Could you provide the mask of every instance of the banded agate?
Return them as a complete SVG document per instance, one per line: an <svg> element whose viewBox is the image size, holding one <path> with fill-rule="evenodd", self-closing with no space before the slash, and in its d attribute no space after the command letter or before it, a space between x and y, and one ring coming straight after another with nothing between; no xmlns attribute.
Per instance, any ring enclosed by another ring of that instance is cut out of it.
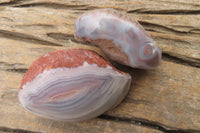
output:
<svg viewBox="0 0 200 133"><path fill-rule="evenodd" d="M40 116L51 119L65 121L79 121L88 119L96 117L119 104L123 99L126 95L129 89L131 81L131 76L128 74L120 71L115 68L108 62L94 52L89 50L83 49L71 49L69 50L61 50L45 54L35 61L24 76L21 85L18 96L20 102L24 108L33 113Z"/></svg>
<svg viewBox="0 0 200 133"><path fill-rule="evenodd" d="M161 58L161 52L151 37L137 21L133 17L121 12L117 11L113 9L99 9L84 14L78 18L75 22L75 38L79 41L86 43L93 44L99 46L105 53L111 59L119 63L135 68L150 69L154 68L159 65Z"/></svg>

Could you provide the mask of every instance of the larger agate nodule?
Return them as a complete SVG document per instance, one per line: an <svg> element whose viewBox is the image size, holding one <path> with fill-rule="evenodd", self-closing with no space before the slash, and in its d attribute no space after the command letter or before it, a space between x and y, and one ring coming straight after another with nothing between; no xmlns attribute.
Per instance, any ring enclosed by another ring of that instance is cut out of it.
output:
<svg viewBox="0 0 200 133"><path fill-rule="evenodd" d="M45 54L36 60L25 74L22 80L21 86L18 94L19 100L23 107L29 111L37 115L47 118L64 121L79 121L96 117L114 107L121 102L126 95L129 89L131 81L131 76L128 74L120 71L115 68L108 62L96 53L92 51L84 49L70 49L68 50L61 50Z"/></svg>

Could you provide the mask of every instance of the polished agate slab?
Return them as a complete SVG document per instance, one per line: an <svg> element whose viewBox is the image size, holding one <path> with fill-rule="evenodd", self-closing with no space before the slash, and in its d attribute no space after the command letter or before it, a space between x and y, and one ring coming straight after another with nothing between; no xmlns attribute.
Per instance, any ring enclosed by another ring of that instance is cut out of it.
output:
<svg viewBox="0 0 200 133"><path fill-rule="evenodd" d="M35 61L24 76L22 82L18 95L20 103L22 104L24 108L33 113L40 116L56 120L69 121L79 121L96 117L119 104L123 99L126 95L129 89L131 80L131 76L128 74L120 71L115 68L108 62L94 52L89 50L81 49L72 49L70 50L63 50L57 51L50 53L45 54Z"/></svg>
<svg viewBox="0 0 200 133"><path fill-rule="evenodd" d="M75 38L79 41L86 43L93 44L99 46L105 53L111 59L119 63L135 68L150 69L154 68L159 65L161 58L161 52L153 40L150 36L144 29L133 17L128 15L124 13L119 12L113 9L99 9L84 14L77 19L75 23Z"/></svg>

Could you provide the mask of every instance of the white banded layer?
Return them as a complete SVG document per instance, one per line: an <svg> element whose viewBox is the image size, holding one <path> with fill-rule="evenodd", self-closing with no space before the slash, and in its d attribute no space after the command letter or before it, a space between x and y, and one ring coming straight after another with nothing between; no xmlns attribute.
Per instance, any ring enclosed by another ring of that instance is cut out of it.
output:
<svg viewBox="0 0 200 133"><path fill-rule="evenodd" d="M129 89L131 81L131 76L128 74L122 74L114 70L110 66L104 67L99 67L95 64L88 64L86 61L83 66L81 66L74 68L58 68L47 70L40 74L30 82L26 83L19 92L19 99L21 103L25 108L31 112L40 116L48 118L57 120L70 121L78 121L92 118L100 115L106 111L120 103L126 95Z"/></svg>

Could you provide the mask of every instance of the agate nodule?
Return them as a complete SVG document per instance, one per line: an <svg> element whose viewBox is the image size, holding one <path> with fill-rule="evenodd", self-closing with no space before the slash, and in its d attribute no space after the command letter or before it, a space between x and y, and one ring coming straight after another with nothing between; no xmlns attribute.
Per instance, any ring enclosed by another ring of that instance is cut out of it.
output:
<svg viewBox="0 0 200 133"><path fill-rule="evenodd" d="M98 9L84 14L78 18L75 22L75 38L79 41L99 46L109 58L117 62L134 68L151 69L159 65L161 58L161 52L153 40L150 36L138 22L133 17L121 12L117 11L113 9Z"/></svg>
<svg viewBox="0 0 200 133"><path fill-rule="evenodd" d="M108 62L101 57L96 53L92 51L84 49L70 49L68 50L61 50L45 54L36 60L25 74L22 81L18 96L20 102L24 108L35 114L43 117L57 120L68 121L78 121L92 118L100 115L110 109L114 107L121 102L127 93L129 89L131 81L131 76L128 74L120 71L115 68Z"/></svg>

